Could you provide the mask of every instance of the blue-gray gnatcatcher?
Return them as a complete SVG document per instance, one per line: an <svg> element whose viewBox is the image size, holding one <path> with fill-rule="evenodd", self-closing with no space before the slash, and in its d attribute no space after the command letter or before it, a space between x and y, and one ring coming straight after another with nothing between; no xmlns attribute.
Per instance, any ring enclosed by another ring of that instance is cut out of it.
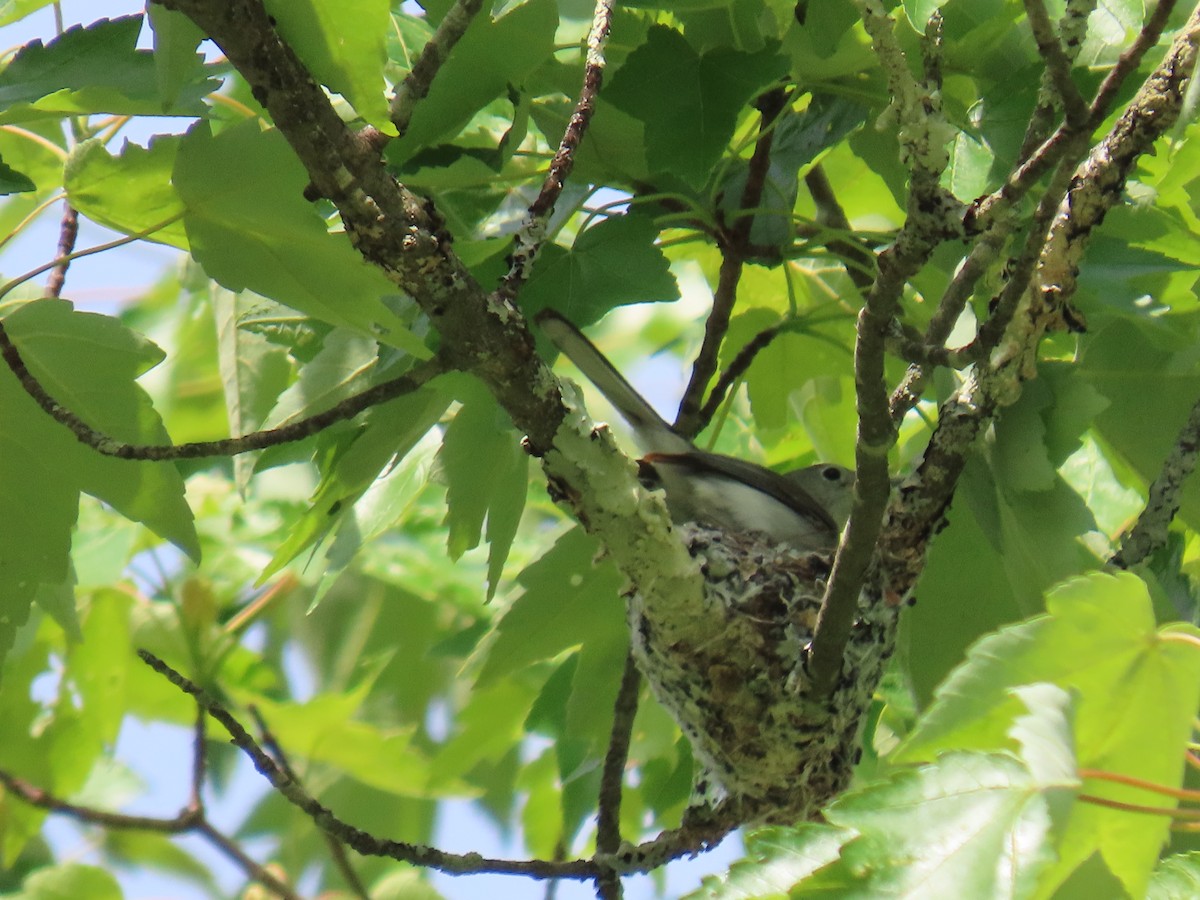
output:
<svg viewBox="0 0 1200 900"><path fill-rule="evenodd" d="M854 475L851 470L832 464L818 464L782 474L752 463L699 449L672 429L584 335L575 326L553 310L544 310L535 317L542 330L626 419L646 456L641 462L644 473L665 490L668 508L674 521L707 524L729 531L758 533L777 543L785 543L804 551L833 550L850 511Z"/></svg>

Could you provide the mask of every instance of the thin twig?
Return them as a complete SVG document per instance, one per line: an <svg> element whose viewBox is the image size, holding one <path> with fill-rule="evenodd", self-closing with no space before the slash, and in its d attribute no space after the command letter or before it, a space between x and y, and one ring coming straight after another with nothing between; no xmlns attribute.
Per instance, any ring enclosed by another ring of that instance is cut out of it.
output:
<svg viewBox="0 0 1200 900"><path fill-rule="evenodd" d="M627 761L633 724L637 710L641 678L633 657L630 652L626 657L623 673L614 709L614 720L601 778L598 807L598 826L596 842L597 850L601 853L615 853L620 844L620 812L623 776Z"/></svg>
<svg viewBox="0 0 1200 900"><path fill-rule="evenodd" d="M483 0L457 0L446 13L410 70L396 90L390 105L389 116L401 137L406 133L417 103L427 96L435 76L449 56L450 52L468 28L483 5Z"/></svg>
<svg viewBox="0 0 1200 900"><path fill-rule="evenodd" d="M1064 111L1067 124L1073 129L1081 128L1088 118L1088 107L1071 77L1071 61L1055 33L1048 13L1042 0L1024 0L1025 9L1039 53L1046 64L1048 72Z"/></svg>
<svg viewBox="0 0 1200 900"><path fill-rule="evenodd" d="M1089 119L1093 128L1098 127L1107 115L1112 102L1127 77L1136 70L1145 55L1158 42L1176 4L1176 0L1160 0L1154 11L1146 21L1134 42L1123 52L1098 89L1089 109Z"/></svg>
<svg viewBox="0 0 1200 900"><path fill-rule="evenodd" d="M370 900L369 892L350 863L344 845L333 835L328 832L321 832L335 864L351 892L361 900ZM300 785L300 780L283 749L268 726L257 706L252 705L247 709L255 722L263 746L274 758L288 778Z"/></svg>
<svg viewBox="0 0 1200 900"><path fill-rule="evenodd" d="M188 809L203 812L203 799L202 794L207 768L206 724L207 717L204 711L197 706L195 726L193 732L192 769Z"/></svg>
<svg viewBox="0 0 1200 900"><path fill-rule="evenodd" d="M855 352L855 385L858 426L855 445L856 478L852 511L838 547L808 654L807 665L813 699L825 697L836 688L843 669L845 651L882 524L891 488L886 455L897 439L884 376L884 351L904 286L916 273L943 239L962 235L962 206L940 186L940 175L950 161L944 146L945 123L937 97L939 84L917 84L894 32L895 24L879 0L859 0L860 14L876 54L884 68L893 102L891 113L901 130L901 160L909 167L911 187L905 223L894 243L879 255L878 274L859 313ZM932 44L938 43L937 23L931 23L926 39Z"/></svg>
<svg viewBox="0 0 1200 900"><path fill-rule="evenodd" d="M70 818L76 821L115 830L144 831L167 835L200 834L236 863L249 879L257 882L285 900L300 900L299 895L262 865L247 856L240 847L208 822L201 808L191 802L173 818L121 814L69 803L42 789L36 787L4 770L0 770L0 782L10 794L35 807Z"/></svg>
<svg viewBox="0 0 1200 900"><path fill-rule="evenodd" d="M286 800L306 814L317 827L332 834L361 855L386 857L453 874L493 873L519 875L535 879L554 878L592 880L611 871L645 873L674 859L698 853L722 839L735 825L727 821L704 822L666 832L641 845L609 856L561 861L493 859L474 853L454 854L433 847L375 837L341 820L309 794L263 748L228 710L195 683L146 650L138 650L138 656L149 666L190 697L225 728L234 744L248 756L255 767Z"/></svg>
<svg viewBox="0 0 1200 900"><path fill-rule="evenodd" d="M803 178L816 207L818 223L845 234L852 234L850 223L822 166L817 163ZM861 243L848 237L840 237L826 243L826 247L843 261L849 278L860 291L865 291L874 280L876 263L875 254Z"/></svg>
<svg viewBox="0 0 1200 900"><path fill-rule="evenodd" d="M343 400L326 410L292 423L231 438L171 445L138 445L119 441L87 424L79 415L56 401L28 368L18 348L0 318L0 354L24 389L46 413L70 430L79 441L103 455L117 458L156 461L233 455L305 439L337 422L350 419L369 408L414 391L444 371L444 364L436 358L419 364L405 374L381 383Z"/></svg>
<svg viewBox="0 0 1200 900"><path fill-rule="evenodd" d="M578 99L538 196L529 207L521 225L514 235L514 246L509 269L494 293L498 300L511 303L528 279L543 242L552 213L574 165L575 155L591 120L607 63L605 51L611 27L615 0L596 0L592 24L587 36L583 84Z"/></svg>
<svg viewBox="0 0 1200 900"><path fill-rule="evenodd" d="M50 274L45 289L45 297L59 298L65 284L65 280L75 246L78 234L78 213L69 203L65 203L61 221L58 245L57 262Z"/></svg>
<svg viewBox="0 0 1200 900"><path fill-rule="evenodd" d="M674 426L679 433L690 439L702 430L708 422L702 416L704 394L717 369L720 349L726 334L737 298L737 291L746 258L750 250L750 239L754 218L751 211L759 207L766 183L775 131L773 124L788 106L789 99L786 92L780 89L769 93L760 99L761 118L758 138L747 168L746 180L738 206L738 217L731 228L718 235L718 243L722 259L711 311L706 319L704 338L693 365L692 372L682 398Z"/></svg>

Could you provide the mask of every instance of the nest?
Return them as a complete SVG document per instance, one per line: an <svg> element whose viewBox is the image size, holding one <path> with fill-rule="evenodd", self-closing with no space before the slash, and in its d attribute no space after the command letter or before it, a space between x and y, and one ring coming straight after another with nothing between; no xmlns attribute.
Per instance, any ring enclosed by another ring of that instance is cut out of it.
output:
<svg viewBox="0 0 1200 900"><path fill-rule="evenodd" d="M706 587L692 607L655 608L639 594L629 596L628 609L634 653L656 696L688 737L698 762L697 787L708 805L721 808L741 822L788 824L817 818L819 810L846 787L860 755L859 728L894 645L896 610L886 604L861 602L838 682L827 698L812 700L804 664L830 567L829 555L808 553L709 528L687 525L679 529L691 554L700 564Z"/></svg>

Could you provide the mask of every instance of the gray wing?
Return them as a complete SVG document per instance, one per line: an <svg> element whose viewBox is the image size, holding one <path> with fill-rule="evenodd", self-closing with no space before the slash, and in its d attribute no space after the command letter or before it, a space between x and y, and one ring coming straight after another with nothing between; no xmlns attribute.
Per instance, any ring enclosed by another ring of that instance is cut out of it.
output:
<svg viewBox="0 0 1200 900"><path fill-rule="evenodd" d="M840 528L828 511L813 495L794 479L758 465L724 455L694 450L685 456L662 454L651 454L647 456L648 463L683 466L698 474L704 473L725 478L748 485L788 508L811 524L815 532L827 535L831 543L835 543Z"/></svg>
<svg viewBox="0 0 1200 900"><path fill-rule="evenodd" d="M563 354L567 356L621 414L632 428L639 444L645 453L685 453L691 449L691 444L676 433L588 339L571 323L555 311L544 310L536 315L535 320L546 335Z"/></svg>

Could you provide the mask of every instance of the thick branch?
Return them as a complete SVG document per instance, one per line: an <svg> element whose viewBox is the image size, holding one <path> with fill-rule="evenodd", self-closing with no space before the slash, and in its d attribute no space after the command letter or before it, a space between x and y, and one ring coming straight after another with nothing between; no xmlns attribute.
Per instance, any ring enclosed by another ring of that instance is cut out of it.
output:
<svg viewBox="0 0 1200 900"><path fill-rule="evenodd" d="M891 506L889 524L880 545L890 588L902 595L911 589L922 569L929 539L941 523L969 448L1002 406L1017 401L1023 381L1036 375L1036 350L1043 335L1075 293L1078 266L1091 235L1112 206L1120 202L1125 181L1140 156L1152 150L1154 142L1173 126L1183 105L1185 91L1195 66L1200 35L1200 6L1173 42L1166 56L1146 80L1122 115L1075 173L1054 218L1039 259L1035 284L1022 294L1007 329L984 366L980 365L939 411L939 421L917 474L900 488L900 498Z"/></svg>
<svg viewBox="0 0 1200 900"><path fill-rule="evenodd" d="M156 0L164 6L184 13L215 41L244 78L305 167L315 192L333 201L358 252L416 300L443 338L443 353L452 367L477 374L511 415L515 424L529 435L531 449L540 456L550 448L555 430L565 414L553 378L534 352L533 341L515 308L487 297L452 250L429 203L398 183L383 165L376 148L353 133L333 109L327 96L276 31L260 0Z"/></svg>
<svg viewBox="0 0 1200 900"><path fill-rule="evenodd" d="M919 86L913 78L894 34L894 23L877 0L860 0L860 15L887 76L893 104L889 111L900 127L902 160L911 170L911 188L905 224L894 245L879 255L879 272L859 316L855 354L856 409L859 416L855 455L857 475L853 508L837 552L810 649L808 667L814 697L825 696L835 688L843 668L845 650L858 609L859 598L880 531L891 487L886 456L896 439L884 376L884 349L905 283L918 271L941 240L961 232L962 207L939 187L940 174L948 162L946 125L935 97L936 85Z"/></svg>

